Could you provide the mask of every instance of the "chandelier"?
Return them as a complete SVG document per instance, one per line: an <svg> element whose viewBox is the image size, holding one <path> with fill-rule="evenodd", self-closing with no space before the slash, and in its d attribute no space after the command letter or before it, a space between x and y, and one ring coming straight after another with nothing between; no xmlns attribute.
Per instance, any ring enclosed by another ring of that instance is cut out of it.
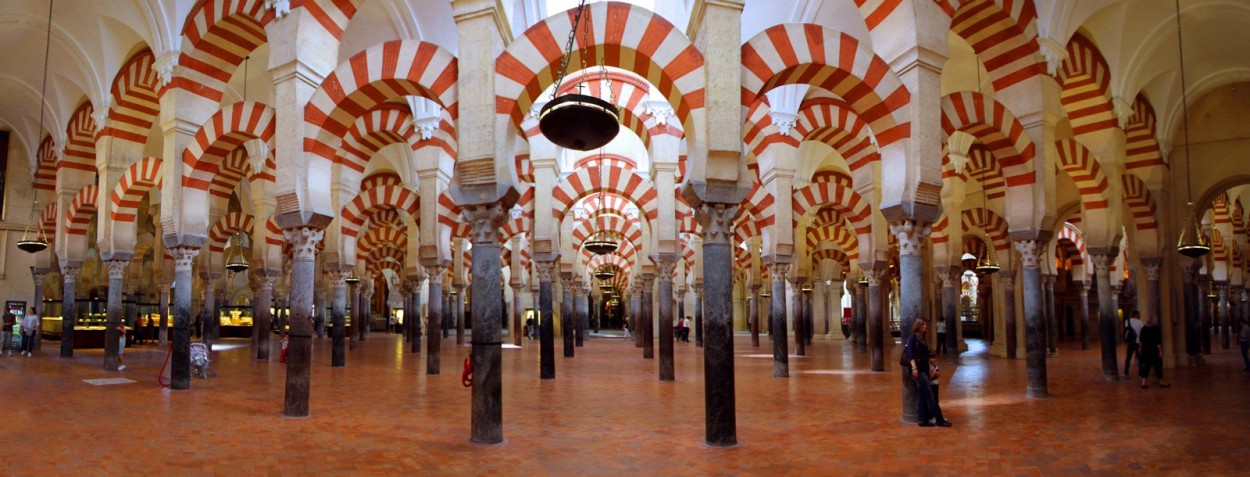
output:
<svg viewBox="0 0 1250 477"><path fill-rule="evenodd" d="M550 101L539 112L539 127L542 134L557 146L582 151L589 151L603 146L615 138L619 131L619 113L612 100L611 82L602 59L596 58L600 71L601 80L606 83L609 101L580 93L588 79L586 59L589 54L591 29L587 22L579 57L582 64L582 79L578 86L579 93L559 95L572 56L573 44L585 13L585 0L581 0L575 12L573 25L566 43L561 66Z"/></svg>
<svg viewBox="0 0 1250 477"><path fill-rule="evenodd" d="M230 237L224 253L226 261L224 267L228 271L236 273L248 270L249 264L246 256L246 252L248 248L246 235L241 232L237 232Z"/></svg>
<svg viewBox="0 0 1250 477"><path fill-rule="evenodd" d="M1182 125L1184 130L1187 197L1187 210L1177 245L1177 251L1185 256L1195 258L1204 256L1210 252L1211 246L1209 241L1202 231L1200 220L1192 200L1192 181L1190 171L1191 158L1189 148L1189 133L1185 67L1179 0L1175 0L1178 35L1179 66L1182 95Z"/></svg>
<svg viewBox="0 0 1250 477"><path fill-rule="evenodd" d="M1001 270L1000 266L993 258L993 246L987 231L983 241L985 247L985 251L980 258L976 261L975 271L980 274L989 275L997 272ZM983 209L988 212L987 201L987 192L982 183ZM980 236L977 240L981 240Z"/></svg>
<svg viewBox="0 0 1250 477"><path fill-rule="evenodd" d="M615 273L610 265L604 264L606 265L601 266L593 272L593 276L598 279L604 281L612 279L615 275Z"/></svg>
<svg viewBox="0 0 1250 477"><path fill-rule="evenodd" d="M45 250L49 244L39 216L38 201L38 191L34 191L35 198L32 202L30 213L22 237L17 243L17 247L21 250L28 253L35 253ZM54 0L50 0L48 10L47 33L45 40L45 53L39 110L40 114L37 133L41 135L43 131L44 109L44 104L46 97L47 78L52 18L52 11Z"/></svg>
<svg viewBox="0 0 1250 477"><path fill-rule="evenodd" d="M602 189L606 187L606 168L604 162L607 160L600 151L600 165L599 167L600 179L599 185L601 189L599 194L598 203L595 210L595 215L592 219L597 230L592 233L591 238L583 244L586 250L596 255L605 255L615 252L619 246L615 240L612 240L603 221L603 210L606 206L605 193Z"/></svg>

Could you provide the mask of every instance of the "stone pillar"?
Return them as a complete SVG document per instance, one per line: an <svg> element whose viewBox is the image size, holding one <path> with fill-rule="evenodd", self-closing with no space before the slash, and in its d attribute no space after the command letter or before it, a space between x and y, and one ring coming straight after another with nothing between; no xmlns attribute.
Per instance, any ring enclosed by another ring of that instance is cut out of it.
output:
<svg viewBox="0 0 1250 477"><path fill-rule="evenodd" d="M805 343L808 347L813 345L815 321L813 310L813 300L814 288L810 287L806 290L801 290L803 296L804 314L804 335Z"/></svg>
<svg viewBox="0 0 1250 477"><path fill-rule="evenodd" d="M357 334L357 339L362 342L366 340L370 330L371 324L371 312L374 290L373 277L366 277L361 281L359 306L360 312L360 326L356 328Z"/></svg>
<svg viewBox="0 0 1250 477"><path fill-rule="evenodd" d="M1020 254L1023 271L1022 276L1024 315L1026 328L1025 333L1027 377L1027 397L1044 398L1048 396L1048 385L1046 365L1045 321L1044 302L1041 278L1040 262L1046 249L1045 242L1041 240L1015 241L1015 247Z"/></svg>
<svg viewBox="0 0 1250 477"><path fill-rule="evenodd" d="M1116 328L1114 334L1117 344L1123 341L1123 335L1122 322L1119 302L1123 285L1121 284L1112 284L1111 298L1113 314L1113 320L1116 325Z"/></svg>
<svg viewBox="0 0 1250 477"><path fill-rule="evenodd" d="M283 415L287 417L305 417L309 415L310 377L312 345L312 324L311 315L316 266L315 261L317 247L324 235L323 229L305 226L283 229L285 241L291 245L292 251L288 306L289 312L287 321L289 325L284 403Z"/></svg>
<svg viewBox="0 0 1250 477"><path fill-rule="evenodd" d="M887 270L883 269L865 270L868 281L866 300L867 304L866 309L867 313L866 324L867 348L870 354L870 370L884 372L884 351L883 338L884 313L882 304L881 283Z"/></svg>
<svg viewBox="0 0 1250 477"><path fill-rule="evenodd" d="M442 324L441 323L442 337L444 339L451 337L450 333L455 327L455 322L456 312L454 298L454 287L448 287L443 289L441 299L443 303L442 308L444 311L441 318Z"/></svg>
<svg viewBox="0 0 1250 477"><path fill-rule="evenodd" d="M313 310L314 322L314 329L318 339L324 338L326 334L326 314L325 289L324 285L319 285L314 287L314 306Z"/></svg>
<svg viewBox="0 0 1250 477"><path fill-rule="evenodd" d="M441 340L444 336L442 328L443 318L443 284L445 265L435 261L422 263L426 268L428 279L427 330L427 375L440 375Z"/></svg>
<svg viewBox="0 0 1250 477"><path fill-rule="evenodd" d="M108 371L117 371L119 367L118 353L119 349L119 337L123 336L116 330L117 326L123 324L123 311L122 298L125 272L129 265L129 260L109 260L105 261L108 272L107 316L105 330L103 368Z"/></svg>
<svg viewBox="0 0 1250 477"><path fill-rule="evenodd" d="M1161 299L1159 279L1159 274L1163 259L1156 257L1141 257L1141 261L1147 284L1145 288L1147 306L1146 319L1159 325L1161 329L1170 329L1171 327L1166 325L1161 314ZM1172 346L1164 346L1165 356L1173 357L1175 353ZM1168 363L1174 363L1174 359L1164 359Z"/></svg>
<svg viewBox="0 0 1250 477"><path fill-rule="evenodd" d="M861 283L858 280L853 287L853 304L854 326L857 334L856 345L856 350L861 353L869 353L868 346L868 322L869 318L868 303L868 281ZM868 280L866 274L864 280Z"/></svg>
<svg viewBox="0 0 1250 477"><path fill-rule="evenodd" d="M346 358L346 329L347 295L348 291L345 279L351 274L350 269L343 269L330 272L332 289L331 329L330 333L332 346L331 359L331 367L344 367Z"/></svg>
<svg viewBox="0 0 1250 477"><path fill-rule="evenodd" d="M257 277L257 288L253 307L254 321L252 342L254 349L254 358L258 360L269 360L271 344L270 339L271 331L273 326L271 308L273 304L273 292L278 273L260 270Z"/></svg>
<svg viewBox="0 0 1250 477"><path fill-rule="evenodd" d="M159 302L160 326L158 334L160 343L162 347L166 347L168 340L168 327L170 320L170 311L169 307L170 303L171 286L169 282L163 280L158 283Z"/></svg>
<svg viewBox="0 0 1250 477"><path fill-rule="evenodd" d="M422 326L424 322L422 314L422 297L420 284L420 280L414 280L411 293L412 307L412 314L407 320L406 328L411 328L411 334L410 353L414 354L419 353L423 335Z"/></svg>
<svg viewBox="0 0 1250 477"><path fill-rule="evenodd" d="M517 346L521 346L523 341L524 327L522 321L520 294L521 289L521 285L518 283L511 286L512 290L512 328L510 331L513 336L513 344Z"/></svg>
<svg viewBox="0 0 1250 477"><path fill-rule="evenodd" d="M454 304L455 312L456 344L461 345L465 343L465 336L466 328L464 308L465 296L465 285L462 283L453 284L455 292L452 298Z"/></svg>
<svg viewBox="0 0 1250 477"><path fill-rule="evenodd" d="M73 358L73 343L74 328L76 321L76 280L81 269L77 264L70 265L62 264L61 269L63 284L62 324L60 344L60 358Z"/></svg>
<svg viewBox="0 0 1250 477"><path fill-rule="evenodd" d="M173 319L171 363L171 390L190 390L191 371L190 366L190 345L191 303L193 283L192 267L193 261L199 252L198 248L179 246L168 249L175 260L175 279L173 305Z"/></svg>
<svg viewBox="0 0 1250 477"><path fill-rule="evenodd" d="M562 292L563 297L561 309L561 331L563 347L563 357L569 358L575 356L575 344L573 318L575 313L574 299L573 297L576 292L576 286L570 276L563 281Z"/></svg>
<svg viewBox="0 0 1250 477"><path fill-rule="evenodd" d="M706 328L704 360L706 443L716 446L736 445L736 408L733 357L732 320L732 268L734 260L731 248L732 220L738 209L737 205L703 203L696 211L696 217L703 229L703 284L707 299L705 311Z"/></svg>
<svg viewBox="0 0 1250 477"><path fill-rule="evenodd" d="M1200 285L1199 294L1200 299L1201 297L1199 310L1201 319L1201 342L1202 354L1207 355L1211 354L1211 337L1213 329L1215 303L1212 298L1215 294L1212 281L1209 275L1200 275L1199 278Z"/></svg>
<svg viewBox="0 0 1250 477"><path fill-rule="evenodd" d="M799 277L792 281L792 287L794 291L793 303L791 304L792 310L793 328L795 339L795 350L796 356L806 356L806 319L804 301L804 294L802 289L806 282L806 278Z"/></svg>
<svg viewBox="0 0 1250 477"><path fill-rule="evenodd" d="M464 206L462 218L472 226L472 307L473 326L471 359L472 365L472 392L471 441L480 444L497 444L503 442L502 375L502 328L505 312L498 297L502 296L501 246L499 236L499 228L508 216L506 209L499 203L487 205Z"/></svg>
<svg viewBox="0 0 1250 477"><path fill-rule="evenodd" d="M694 322L694 331L696 339L696 347L704 347L704 341L703 294L703 285L697 284L693 286L696 299L694 311L695 315Z"/></svg>
<svg viewBox="0 0 1250 477"><path fill-rule="evenodd" d="M1044 299L1044 310L1046 317L1045 321L1048 356L1053 358L1058 356L1057 344L1058 326L1055 307L1054 286L1056 279L1056 275L1052 274L1044 274L1042 277L1043 281Z"/></svg>
<svg viewBox="0 0 1250 477"><path fill-rule="evenodd" d="M923 260L921 255L924 242L931 232L929 223L904 220L890 224L890 232L897 238L900 257L899 261L900 337L903 343L908 342L914 322L924 318ZM899 375L902 386L903 403L902 418L904 422L915 423L920 420L916 406L916 385L908 367L900 367Z"/></svg>
<svg viewBox="0 0 1250 477"><path fill-rule="evenodd" d="M641 331L641 312L642 308L641 301L641 286L638 282L642 279L636 276L634 282L630 287L630 310L629 310L635 348L643 348L643 337Z"/></svg>
<svg viewBox="0 0 1250 477"><path fill-rule="evenodd" d="M220 321L218 303L217 284L221 277L221 273L207 272L202 275L205 291L205 297L203 306L205 319L203 323L202 340L208 347L211 352L213 345L219 338Z"/></svg>
<svg viewBox="0 0 1250 477"><path fill-rule="evenodd" d="M43 297L43 288L47 273L41 269L36 269L35 267L31 267L34 284L33 306L37 315L40 317L40 321L37 325L34 337L34 350L40 350L42 342L42 322L44 309L42 305Z"/></svg>
<svg viewBox="0 0 1250 477"><path fill-rule="evenodd" d="M580 282L574 290L574 298L573 329L574 347L584 347L585 322L587 318L588 308L588 297L590 289L586 282Z"/></svg>
<svg viewBox="0 0 1250 477"><path fill-rule="evenodd" d="M767 265L769 267L772 284L771 295L771 312L770 323L773 339L773 352L774 358L773 377L789 377L786 323L786 281L790 263L786 262L774 262Z"/></svg>
<svg viewBox="0 0 1250 477"><path fill-rule="evenodd" d="M1015 270L1003 269L998 274L1004 297L1004 335L1006 355L1008 359L1018 359L1018 321L1015 303ZM991 309L993 297L992 293L985 297L991 301ZM983 329L982 333L990 333ZM982 322L992 320L992 317Z"/></svg>
<svg viewBox="0 0 1250 477"><path fill-rule="evenodd" d="M749 325L752 347L759 347L761 295L760 290L762 288L760 284L756 283L749 286L751 297L749 315Z"/></svg>
<svg viewBox="0 0 1250 477"><path fill-rule="evenodd" d="M675 381L674 363L673 294L672 278L676 262L676 256L669 254L658 254L652 258L656 266L656 280L659 298L658 303L659 343L660 356L658 374L661 381Z"/></svg>
<svg viewBox="0 0 1250 477"><path fill-rule="evenodd" d="M1082 350L1089 350L1090 340L1090 331L1094 328L1089 322L1089 295L1090 287L1088 281L1080 281L1078 287L1078 292L1080 296L1080 302L1079 319L1081 323L1081 328Z"/></svg>
<svg viewBox="0 0 1250 477"><path fill-rule="evenodd" d="M644 359L654 359L654 345L655 339L654 335L655 319L653 307L654 302L653 295L653 288L655 277L653 273L644 273L641 278L642 282L641 303L641 312L640 316L641 324L641 332L643 336L643 355Z"/></svg>
<svg viewBox="0 0 1250 477"><path fill-rule="evenodd" d="M552 291L552 275L555 265L554 261L535 261L539 284L539 290L538 305L539 309L540 367L540 379L555 379L556 375L554 355L554 315Z"/></svg>
<svg viewBox="0 0 1250 477"><path fill-rule="evenodd" d="M959 362L959 347L958 342L959 338L958 303L962 281L961 267L953 266L945 270L938 270L938 276L942 285L943 319L946 323L946 337L945 348L948 362L955 363Z"/></svg>
<svg viewBox="0 0 1250 477"><path fill-rule="evenodd" d="M1181 263L1183 287L1186 352L1189 359L1189 366L1201 365L1203 361L1201 354L1201 342L1200 337L1202 332L1199 314L1199 306L1201 299L1197 282L1197 273L1202 264L1198 259L1188 258L1182 258Z"/></svg>
<svg viewBox="0 0 1250 477"><path fill-rule="evenodd" d="M1218 304L1216 310L1218 314L1218 318L1217 327L1219 331L1221 349L1227 350L1230 346L1229 339L1229 313L1228 284L1226 281L1218 281L1214 283L1218 297Z"/></svg>
<svg viewBox="0 0 1250 477"><path fill-rule="evenodd" d="M1117 351L1117 332L1116 313L1111 286L1109 272L1117 254L1113 251L1101 254L1090 254L1095 266L1095 276L1100 307L1099 314L1099 332L1101 340L1103 376L1106 381L1119 381Z"/></svg>

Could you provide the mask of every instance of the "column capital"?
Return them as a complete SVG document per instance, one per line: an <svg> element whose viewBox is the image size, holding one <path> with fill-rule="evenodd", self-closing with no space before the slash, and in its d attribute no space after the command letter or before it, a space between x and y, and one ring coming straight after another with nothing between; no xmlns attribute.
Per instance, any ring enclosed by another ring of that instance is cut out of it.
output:
<svg viewBox="0 0 1250 477"><path fill-rule="evenodd" d="M1042 277L1042 282L1044 287L1048 289L1052 288L1056 280L1057 276L1054 274L1042 274L1041 279Z"/></svg>
<svg viewBox="0 0 1250 477"><path fill-rule="evenodd" d="M1158 281L1162 262L1162 259L1157 257L1143 257L1141 260L1147 281Z"/></svg>
<svg viewBox="0 0 1250 477"><path fill-rule="evenodd" d="M1091 254L1090 257L1093 262L1096 274L1100 274L1109 273L1110 267L1114 262L1115 256L1113 255L1099 254Z"/></svg>
<svg viewBox="0 0 1250 477"><path fill-rule="evenodd" d="M108 276L109 280L120 280L124 279L125 273L130 264L130 260L107 260L105 263L108 270Z"/></svg>
<svg viewBox="0 0 1250 477"><path fill-rule="evenodd" d="M702 228L702 233L705 244L731 244L733 229L732 225L734 215L735 217L740 206L732 204L712 203L705 203L696 208L696 219Z"/></svg>
<svg viewBox="0 0 1250 477"><path fill-rule="evenodd" d="M865 276L868 282L868 286L880 286L882 281L885 277L887 269L883 268L875 268L873 269L868 269L864 270Z"/></svg>
<svg viewBox="0 0 1250 477"><path fill-rule="evenodd" d="M900 255L920 255L924 241L931 233L931 224L926 222L916 221L909 219L905 219L897 222L891 223L889 227L890 231L898 240L899 251Z"/></svg>
<svg viewBox="0 0 1250 477"><path fill-rule="evenodd" d="M936 272L941 282L943 288L954 288L961 285L961 274L952 271L940 270Z"/></svg>
<svg viewBox="0 0 1250 477"><path fill-rule="evenodd" d="M779 282L783 283L786 281L789 268L791 264L784 262L771 262L766 265L770 272L770 277L773 283L777 283Z"/></svg>
<svg viewBox="0 0 1250 477"><path fill-rule="evenodd" d="M444 273L447 268L447 266L443 264L429 264L424 266L431 284L435 284L441 286L443 285L445 280Z"/></svg>
<svg viewBox="0 0 1250 477"><path fill-rule="evenodd" d="M1021 256L1021 263L1024 268L1040 268L1041 258L1045 250L1045 242L1040 240L1020 240L1013 242L1014 246Z"/></svg>
<svg viewBox="0 0 1250 477"><path fill-rule="evenodd" d="M675 254L662 254L658 253L652 255L651 259L655 265L656 269L656 279L661 283L671 283L677 262Z"/></svg>
<svg viewBox="0 0 1250 477"><path fill-rule="evenodd" d="M555 261L533 261L540 282L550 282L552 279L552 271L554 270L556 263Z"/></svg>
<svg viewBox="0 0 1250 477"><path fill-rule="evenodd" d="M701 299L703 298L703 285L694 285L693 287L693 291L696 297L696 298Z"/></svg>
<svg viewBox="0 0 1250 477"><path fill-rule="evenodd" d="M193 262L200 252L199 248L188 247L184 246L179 246L168 249L174 260L175 266L175 270L179 271L184 270L191 270Z"/></svg>
<svg viewBox="0 0 1250 477"><path fill-rule="evenodd" d="M1183 283L1194 283L1197 277L1198 272L1202 265L1200 259L1186 257L1182 259L1180 263L1182 272Z"/></svg>
<svg viewBox="0 0 1250 477"><path fill-rule="evenodd" d="M467 205L461 207L461 218L467 222L472 228L471 235L471 242L475 244L499 244L499 229L509 216L508 211L503 206L502 202L493 202L495 203Z"/></svg>
<svg viewBox="0 0 1250 477"><path fill-rule="evenodd" d="M284 239L292 245L292 259L310 261L315 259L316 252L318 245L324 237L324 229L306 226L283 229Z"/></svg>

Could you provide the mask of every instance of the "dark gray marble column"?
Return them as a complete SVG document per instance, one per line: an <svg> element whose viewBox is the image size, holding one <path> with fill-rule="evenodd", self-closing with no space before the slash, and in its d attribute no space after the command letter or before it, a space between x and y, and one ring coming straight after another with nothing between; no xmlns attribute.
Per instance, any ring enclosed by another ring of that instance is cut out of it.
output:
<svg viewBox="0 0 1250 477"><path fill-rule="evenodd" d="M1090 325L1089 306L1089 297L1090 285L1087 279L1086 281L1079 282L1078 289L1080 296L1080 302L1079 318L1081 322L1082 350L1089 350L1091 330L1095 327Z"/></svg>
<svg viewBox="0 0 1250 477"><path fill-rule="evenodd" d="M641 279L636 276L634 282L630 287L630 303L629 314L632 336L636 348L643 348L643 343L642 334L640 329L641 325L641 287L637 282Z"/></svg>
<svg viewBox="0 0 1250 477"><path fill-rule="evenodd" d="M1162 316L1160 284L1159 283L1159 274L1162 263L1162 259L1157 257L1143 257L1140 259L1143 266L1143 270L1147 285L1145 288L1147 307L1147 311L1144 315L1147 320L1151 320L1162 328L1168 326ZM1169 350L1165 345L1165 352Z"/></svg>
<svg viewBox="0 0 1250 477"><path fill-rule="evenodd" d="M331 357L331 367L344 367L346 359L346 319L348 300L348 292L345 280L352 273L347 268L339 270L334 270L330 272L332 290L331 329L330 333L332 346Z"/></svg>
<svg viewBox="0 0 1250 477"><path fill-rule="evenodd" d="M42 342L42 331L43 307L42 303L43 299L43 288L47 273L44 269L40 268L31 267L34 288L33 301L30 306L34 307L36 314L40 317L40 321L37 325L34 337L34 350L40 350Z"/></svg>
<svg viewBox="0 0 1250 477"><path fill-rule="evenodd" d="M1021 255L1022 275L1022 290L1026 330L1025 339L1026 349L1027 387L1026 396L1033 398L1044 398L1048 396L1048 384L1046 364L1046 350L1044 321L1045 315L1043 308L1044 300L1041 279L1040 261L1044 258L1046 247L1044 240L1024 240L1013 243Z"/></svg>
<svg viewBox="0 0 1250 477"><path fill-rule="evenodd" d="M676 265L676 256L657 255L652 257L656 267L656 282L658 295L659 349L660 353L658 374L661 381L675 381L674 363L673 294L672 276Z"/></svg>
<svg viewBox="0 0 1250 477"><path fill-rule="evenodd" d="M703 286L700 282L694 286L694 293L696 298L694 311L695 315L694 322L694 331L696 339L696 347L704 347L704 328L703 305Z"/></svg>
<svg viewBox="0 0 1250 477"><path fill-rule="evenodd" d="M357 339L362 342L366 340L369 334L371 323L372 301L374 291L373 276L366 276L362 281L360 288L360 325L357 329Z"/></svg>
<svg viewBox="0 0 1250 477"><path fill-rule="evenodd" d="M1096 283L1099 302L1099 332L1101 344L1102 368L1105 381L1119 381L1117 350L1117 319L1109 275L1110 268L1118 254L1116 250L1103 250L1097 253L1090 249L1090 256L1094 263Z"/></svg>
<svg viewBox="0 0 1250 477"><path fill-rule="evenodd" d="M326 337L326 314L325 286L323 282L322 284L315 285L314 292L314 306L313 310L314 322L314 329L318 339Z"/></svg>
<svg viewBox="0 0 1250 477"><path fill-rule="evenodd" d="M461 345L465 343L466 337L466 328L464 307L465 299L465 284L457 284L453 286L455 292L452 296L453 304L455 311L456 344Z"/></svg>
<svg viewBox="0 0 1250 477"><path fill-rule="evenodd" d="M814 290L812 286L808 285L806 290L801 290L802 301L803 305L803 333L805 346L813 346L814 328L814 320L812 303Z"/></svg>
<svg viewBox="0 0 1250 477"><path fill-rule="evenodd" d="M574 298L574 294L577 293L575 285L571 277L565 277L562 283L562 292L563 298L561 306L561 315L560 319L563 348L563 358L575 357L575 327L573 324L575 312Z"/></svg>
<svg viewBox="0 0 1250 477"><path fill-rule="evenodd" d="M786 287L787 274L790 266L788 262L776 261L768 264L770 271L771 285L770 326L773 339L773 352L774 358L773 377L789 377L786 308L787 304Z"/></svg>
<svg viewBox="0 0 1250 477"><path fill-rule="evenodd" d="M585 282L577 284L574 293L573 333L575 347L583 347L588 310L588 304L589 288Z"/></svg>
<svg viewBox="0 0 1250 477"><path fill-rule="evenodd" d="M538 324L539 328L540 364L540 379L552 379L556 378L554 343L554 313L552 291L552 275L557 264L553 261L534 261L538 275L539 285L539 294L538 298L539 316Z"/></svg>
<svg viewBox="0 0 1250 477"><path fill-rule="evenodd" d="M1203 363L1200 338L1201 332L1201 325L1199 317L1199 306L1202 299L1200 295L1197 280L1197 273L1202 263L1197 259L1182 257L1180 263L1182 272L1183 294L1184 326L1186 350L1190 366L1197 366Z"/></svg>
<svg viewBox="0 0 1250 477"><path fill-rule="evenodd" d="M760 291L761 285L757 283L750 286L751 297L749 307L749 325L752 347L759 347L760 322L761 308L761 295Z"/></svg>
<svg viewBox="0 0 1250 477"><path fill-rule="evenodd" d="M284 406L283 415L287 417L307 417L309 413L312 341L312 319L311 315L316 266L315 259L318 243L323 239L324 233L322 229L310 227L284 228L284 238L292 247L291 269L288 304L289 316L287 321L289 325Z"/></svg>
<svg viewBox="0 0 1250 477"><path fill-rule="evenodd" d="M158 283L160 321L158 334L160 343L162 347L166 347L168 340L168 327L170 323L170 302L172 290L170 282L163 280Z"/></svg>
<svg viewBox="0 0 1250 477"><path fill-rule="evenodd" d="M962 281L961 267L953 266L945 270L939 270L938 275L942 285L942 294L943 314L942 318L946 323L946 356L948 362L955 363L959 362L959 338L960 330L958 318L958 303Z"/></svg>
<svg viewBox="0 0 1250 477"><path fill-rule="evenodd" d="M480 444L498 444L503 442L502 361L502 330L505 314L501 298L503 290L499 228L508 216L507 209L498 204L463 207L462 218L472 226L472 304L473 325L471 358L472 366L472 387L471 441Z"/></svg>
<svg viewBox="0 0 1250 477"><path fill-rule="evenodd" d="M922 249L926 238L930 235L931 229L929 223L904 220L890 224L890 232L897 238L900 257L899 268L900 339L905 344L911 335L912 327L916 321L924 319L925 308L924 297ZM899 375L902 386L902 418L904 422L911 423L919 422L916 404L917 393L915 381L912 377L908 367L900 367Z"/></svg>
<svg viewBox="0 0 1250 477"><path fill-rule="evenodd" d="M428 277L427 330L427 375L439 375L441 364L441 340L444 336L442 325L443 321L443 306L445 302L443 298L443 285L445 266L440 260L423 260L422 264L426 269Z"/></svg>
<svg viewBox="0 0 1250 477"><path fill-rule="evenodd" d="M1217 327L1220 339L1220 343L1221 349L1227 350L1230 346L1229 333L1229 314L1228 285L1227 281L1216 281L1214 284L1218 298L1216 309L1217 315Z"/></svg>
<svg viewBox="0 0 1250 477"><path fill-rule="evenodd" d="M265 270L261 267L258 267L256 298L253 303L254 324L252 341L254 348L254 358L258 360L269 360L271 344L270 335L273 326L271 308L273 304L273 292L278 272Z"/></svg>
<svg viewBox="0 0 1250 477"><path fill-rule="evenodd" d="M1058 331L1058 325L1056 316L1054 290L1054 284L1056 280L1056 275L1052 274L1046 274L1042 275L1044 294L1044 310L1046 318L1045 322L1048 353L1048 357L1058 357L1057 345Z"/></svg>
<svg viewBox="0 0 1250 477"><path fill-rule="evenodd" d="M1214 317L1214 310L1215 306L1213 297L1215 293L1212 287L1212 282L1208 271L1208 275L1199 275L1200 296L1201 298L1199 309L1201 320L1201 340L1202 354L1207 355L1211 354L1211 341Z"/></svg>
<svg viewBox="0 0 1250 477"><path fill-rule="evenodd" d="M513 344L517 346L522 346L524 331L521 314L521 303L520 299L521 285L519 283L512 285L512 328L510 332L513 338Z"/></svg>
<svg viewBox="0 0 1250 477"><path fill-rule="evenodd" d="M862 353L868 353L867 340L867 282L861 283L857 280L854 280L849 290L852 296L852 327L854 331L854 335L855 351Z"/></svg>
<svg viewBox="0 0 1250 477"><path fill-rule="evenodd" d="M204 311L205 320L202 324L203 328L202 340L211 352L214 344L220 337L219 331L220 327L219 306L219 300L222 294L218 294L217 285L221 277L221 272L207 272L202 275L205 290Z"/></svg>
<svg viewBox="0 0 1250 477"><path fill-rule="evenodd" d="M200 253L198 248L178 246L168 250L175 260L175 281L173 303L172 351L170 359L171 376L171 390L190 390L191 371L190 367L191 317L191 304L194 279L192 272L193 259Z"/></svg>
<svg viewBox="0 0 1250 477"><path fill-rule="evenodd" d="M705 441L708 445L721 447L736 445L736 408L733 357L732 316L732 269L734 261L730 242L732 235L732 221L738 209L738 205L730 205L705 203L697 208L696 217L702 227L704 241L702 246L703 266L703 284L707 299L705 309L706 330L704 360L705 416L706 426Z"/></svg>
<svg viewBox="0 0 1250 477"><path fill-rule="evenodd" d="M351 320L351 325L346 328L346 338L349 351L357 348L357 337L359 333L359 327L363 324L360 294L360 283L348 283L347 296L347 304Z"/></svg>
<svg viewBox="0 0 1250 477"><path fill-rule="evenodd" d="M62 323L60 345L60 358L72 358L74 353L73 340L76 321L76 281L81 268L80 263L67 264L62 262L61 269L63 285Z"/></svg>
<svg viewBox="0 0 1250 477"><path fill-rule="evenodd" d="M422 315L422 295L421 291L420 280L414 280L411 296L412 310L411 315L406 318L406 329L410 329L411 334L410 349L410 353L415 354L420 352L421 342L423 336L422 325L424 322Z"/></svg>
<svg viewBox="0 0 1250 477"><path fill-rule="evenodd" d="M640 333L642 334L643 346L643 355L644 359L654 359L655 329L655 323L653 289L655 278L654 273L644 273L641 278L642 284L641 296Z"/></svg>
<svg viewBox="0 0 1250 477"><path fill-rule="evenodd" d="M795 352L796 356L806 356L806 334L805 327L806 323L805 308L803 303L804 299L804 295L802 289L806 282L805 278L800 277L791 281L793 290L792 305L791 303L792 312L793 330L795 338Z"/></svg>
<svg viewBox="0 0 1250 477"><path fill-rule="evenodd" d="M867 346L870 356L870 370L880 372L885 371L884 362L884 338L883 334L884 314L882 303L881 282L885 280L886 268L865 270L868 281L866 299L867 303L866 310L868 315L866 321Z"/></svg>
<svg viewBox="0 0 1250 477"><path fill-rule="evenodd" d="M1007 359L1018 359L1018 321L1015 302L1016 297L1015 290L1015 270L1004 269L997 273L1004 297L1003 316L1005 348ZM993 297L992 293L987 295L992 304ZM985 328L981 332L986 333Z"/></svg>
<svg viewBox="0 0 1250 477"><path fill-rule="evenodd" d="M122 297L124 285L123 281L126 270L129 265L129 260L106 260L105 264L108 271L108 279L107 316L105 330L103 368L108 371L117 371L119 367L119 339L122 335L116 328L123 323L123 312Z"/></svg>

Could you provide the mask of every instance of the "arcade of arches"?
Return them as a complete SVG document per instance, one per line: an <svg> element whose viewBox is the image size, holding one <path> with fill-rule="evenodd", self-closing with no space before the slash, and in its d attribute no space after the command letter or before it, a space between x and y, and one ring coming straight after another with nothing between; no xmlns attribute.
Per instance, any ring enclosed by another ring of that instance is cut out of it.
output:
<svg viewBox="0 0 1250 477"><path fill-rule="evenodd" d="M1185 68L1181 76L1176 7L1171 1L1107 0L637 0L588 2L564 83L554 84L573 24L575 0L199 0L55 1L45 91L41 94L48 0L25 0L1 5L0 136L6 139L0 260L3 297L42 306L41 357L74 357L101 347L99 368L119 369L116 325L157 316L158 340L171 342L172 389L191 390L190 344L239 339L253 360L278 360L278 341L285 340L282 413L298 417L315 413L313 368L349 366L354 350L393 321L403 323L403 360L418 360L425 375L459 373L450 344L472 346L472 442L503 442L503 346L539 347L538 362L521 379L551 379L586 343L633 329L637 353L663 381L676 380L674 319L691 316L691 340L703 367L706 443L735 445L734 346L772 350L772 376L788 378L800 356L837 346L864 357L863 372L899 373L896 356L917 317L946 322L946 358L956 364L973 343L993 365L1017 360L1028 372L1009 385L1032 399L1049 396L1047 363L1076 348L1092 377L1121 380L1122 317L1134 312L1162 326L1166 369L1196 369L1237 342L1237 320L1249 316L1250 169L1239 155L1250 148L1250 3L1181 0ZM613 101L620 108L621 132L608 146L587 152L558 148L539 133L537 112L556 95L573 91ZM1175 251L1191 200L1213 252L1192 260ZM913 381L900 379L902 401L880 407L916 423ZM37 226L47 233L48 250L24 254L14 244ZM583 245L596 237L617 243L616 251L596 255ZM328 362L313 361L314 342L332 348ZM999 264L997 274L974 271L984 260Z"/></svg>

